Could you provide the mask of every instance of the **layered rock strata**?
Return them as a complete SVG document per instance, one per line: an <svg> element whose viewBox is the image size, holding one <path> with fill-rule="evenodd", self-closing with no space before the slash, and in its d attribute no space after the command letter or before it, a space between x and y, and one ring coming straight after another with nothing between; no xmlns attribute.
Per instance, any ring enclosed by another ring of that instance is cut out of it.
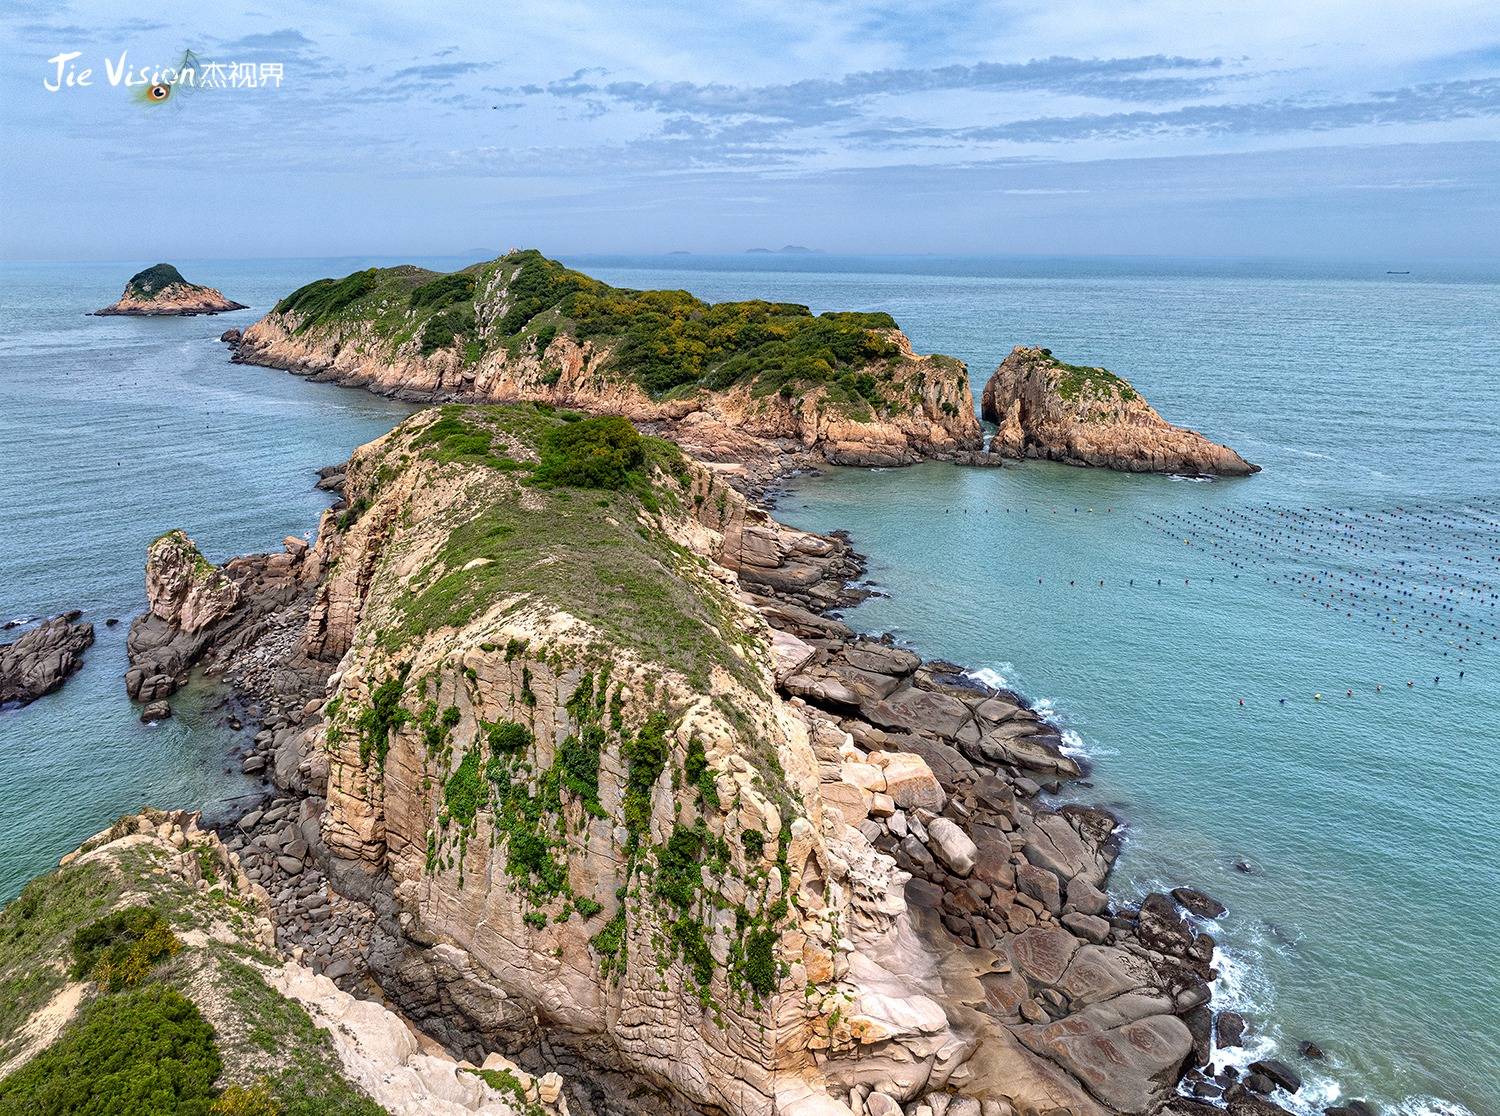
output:
<svg viewBox="0 0 1500 1116"><path fill-rule="evenodd" d="M999 428L989 442L990 454L1010 458L1037 458L1124 471L1243 477L1260 471L1229 447L1213 443L1198 433L1167 423L1126 380L1104 369L1069 365L1059 360L1047 349L1018 346L1007 356L983 389L980 414Z"/></svg>

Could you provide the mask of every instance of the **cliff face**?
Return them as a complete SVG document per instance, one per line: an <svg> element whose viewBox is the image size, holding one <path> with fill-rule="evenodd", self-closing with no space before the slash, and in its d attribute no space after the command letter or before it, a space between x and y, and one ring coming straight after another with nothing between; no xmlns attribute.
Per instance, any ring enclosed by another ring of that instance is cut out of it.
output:
<svg viewBox="0 0 1500 1116"><path fill-rule="evenodd" d="M127 282L121 297L116 303L95 312L96 316L189 316L201 314L212 314L248 308L226 298L218 290L186 282L176 268L163 262L138 273Z"/></svg>
<svg viewBox="0 0 1500 1116"><path fill-rule="evenodd" d="M326 519L318 545L336 565L310 626L310 642L340 661L323 741L330 759L323 838L332 853L387 875L408 937L454 950L485 975L447 993L482 1031L481 992L528 1006L551 1039L591 1051L591 1058L636 1073L700 1109L749 1114L847 1112L828 1097L824 1058L846 1064L864 1043L891 1047L893 1065L953 1055L962 1048L931 1001L894 990L901 981L872 960L863 973L850 972L855 940L887 932L903 909L900 873L824 802L807 717L774 695L768 632L704 556L724 539L705 522L731 517L731 491L669 447L617 429L625 456L641 453L623 486L551 488L521 481L542 444L588 428L525 406L419 416L355 455L348 475L349 520ZM893 988L862 1007L860 989L875 973ZM556 469L556 451L542 450L535 478ZM608 478L587 470L572 479L604 483Z"/></svg>
<svg viewBox="0 0 1500 1116"><path fill-rule="evenodd" d="M426 411L355 454L345 475L347 508L327 514L310 560L328 571L309 612L303 648L336 668L312 741L329 762L319 838L332 855L330 880L387 897L367 963L386 994L452 1048L471 1052L545 1043L603 1071L628 1072L622 1099L646 1082L663 1091L644 1111L846 1116L918 1103L1000 1116L1068 1110L1082 1116L1159 1111L1206 1028L1208 940L1168 911L1154 923L1104 919L1115 822L1100 811L1041 808L1032 780L1078 774L1053 730L1016 698L898 648L858 639L814 610L837 599L850 566L839 542L778 526L707 469L623 424L524 405Z"/></svg>
<svg viewBox="0 0 1500 1116"><path fill-rule="evenodd" d="M634 421L703 422L766 439L793 441L839 464L898 464L980 448L980 435L964 365L948 357L916 355L894 321L884 314L810 314L806 307L762 302L706 304L681 291L641 292L612 288L528 250L444 276L412 267L368 271L308 285L284 299L238 341L237 359L418 401L488 402L530 400L624 415Z"/></svg>
<svg viewBox="0 0 1500 1116"><path fill-rule="evenodd" d="M1000 427L990 443L990 452L1013 458L1032 457L1132 472L1154 472L1199 475L1246 476L1260 470L1229 447L1213 443L1196 432L1168 424L1127 381L1105 370L1064 364L1042 348L1016 347L986 384L981 401L981 416Z"/></svg>

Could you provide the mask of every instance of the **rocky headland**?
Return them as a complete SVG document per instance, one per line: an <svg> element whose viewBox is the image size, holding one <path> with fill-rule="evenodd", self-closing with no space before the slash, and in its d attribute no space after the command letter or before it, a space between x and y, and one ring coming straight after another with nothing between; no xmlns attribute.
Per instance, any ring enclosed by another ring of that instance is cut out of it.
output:
<svg viewBox="0 0 1500 1116"><path fill-rule="evenodd" d="M128 281L119 300L109 306L94 312L95 316L189 316L247 309L245 305L229 300L216 289L189 283L172 264L160 263L135 274Z"/></svg>
<svg viewBox="0 0 1500 1116"><path fill-rule="evenodd" d="M678 428L703 447L728 447L744 465L791 450L820 462L867 465L908 464L927 457L980 458L982 439L964 364L950 357L918 354L886 313L811 313L805 306L757 301L709 305L682 291L639 291L614 288L527 249L445 275L410 266L356 272L341 279L322 279L294 291L234 342L235 359L420 402L543 402Z"/></svg>
<svg viewBox="0 0 1500 1116"><path fill-rule="evenodd" d="M1214 942L1198 925L1216 904L1191 888L1124 907L1107 896L1121 825L1109 813L1052 797L1081 767L1023 698L885 640L856 635L832 614L854 599L862 564L845 540L791 530L745 498L742 469L699 462L617 420L525 406L443 408L417 414L342 466L342 501L324 516L316 544L212 567L178 534L158 539L147 560L151 612L142 621L140 685L174 683L194 661L226 677L260 728L241 763L266 791L203 818L265 906L280 955L361 997L379 997L463 1066L510 1065L530 1083L549 1078L574 1113L990 1116L1211 1111L1276 1114L1277 1073L1211 1073L1213 1048L1240 1041L1242 1020L1215 1016L1209 993Z"/></svg>
<svg viewBox="0 0 1500 1116"><path fill-rule="evenodd" d="M54 617L25 632L12 642L0 644L0 707L13 703L25 705L59 688L82 664L82 652L93 643L95 635L93 624L81 620L81 612L74 610Z"/></svg>
<svg viewBox="0 0 1500 1116"><path fill-rule="evenodd" d="M989 444L989 453L1009 458L1034 458L1127 471L1191 475L1244 476L1260 471L1229 447L1211 442L1198 433L1167 423L1126 380L1104 369L1070 365L1058 359L1048 349L1018 346L1008 355L985 386L981 401L981 416L998 427Z"/></svg>

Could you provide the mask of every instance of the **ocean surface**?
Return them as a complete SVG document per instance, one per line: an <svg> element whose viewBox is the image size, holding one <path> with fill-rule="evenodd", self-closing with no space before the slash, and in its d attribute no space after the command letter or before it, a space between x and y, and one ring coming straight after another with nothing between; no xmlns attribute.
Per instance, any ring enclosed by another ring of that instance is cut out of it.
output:
<svg viewBox="0 0 1500 1116"><path fill-rule="evenodd" d="M1402 1116L1500 1114L1500 873L1493 850L1500 819L1500 268L1249 261L751 257L566 257L612 284L684 288L708 299L755 297L894 313L917 347L965 359L976 391L1014 343L1042 344L1072 363L1102 364L1129 378L1166 417L1233 445L1265 471L1247 480L1196 482L1030 463L1007 469L832 470L794 482L778 514L804 528L850 530L881 593L846 618L1019 689L1059 719L1093 771L1073 796L1113 807L1129 828L1113 887L1122 899L1186 882L1222 899L1220 1001L1250 1018L1255 1055L1274 1049L1308 1081L1292 1108L1315 1113L1336 1097L1365 1097ZM88 319L139 265L7 265L0 274L0 619L83 608L96 622L141 611L144 546L168 527L183 526L216 561L311 530L326 498L312 490L313 470L390 427L406 410L388 401L226 361L217 333L254 320L273 300L306 280L392 260L178 262L190 279L215 285L253 310L209 319ZM89 833L142 802L187 806L236 789L223 753L234 739L207 688L180 700L172 722L142 727L122 695L125 627L103 628L82 672L61 692L0 716L0 898ZM1325 1049L1321 1062L1297 1054L1302 1039ZM470 260L410 260L446 269Z"/></svg>

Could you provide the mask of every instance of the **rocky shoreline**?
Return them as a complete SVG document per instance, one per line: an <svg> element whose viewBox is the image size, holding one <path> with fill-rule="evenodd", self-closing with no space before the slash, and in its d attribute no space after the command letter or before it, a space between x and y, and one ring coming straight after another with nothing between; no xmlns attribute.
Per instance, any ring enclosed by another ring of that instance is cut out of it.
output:
<svg viewBox="0 0 1500 1116"><path fill-rule="evenodd" d="M722 559L772 630L777 689L835 729L813 744L825 771L825 791L874 845L911 877L905 896L916 927L955 961L932 989L964 1003L998 1037L988 1075L1033 1077L1044 1094L1065 1078L1101 1111L1189 1113L1214 1109L1271 1115L1281 1110L1266 1095L1297 1084L1293 1070L1271 1062L1240 1079L1232 1069L1213 1077L1208 1067L1214 1049L1239 1041L1244 1021L1214 1014L1208 997L1214 942L1197 925L1217 904L1191 889L1147 897L1138 910L1111 905L1106 893L1121 823L1106 811L1075 804L1049 807L1046 798L1086 772L1060 748L1061 734L1016 693L984 686L958 664L927 661L885 637L858 636L837 614L862 598L863 560L845 536L815 536L780 525L765 508L789 472L814 466L792 446L781 457L748 469L735 462L717 466L735 486L758 496ZM409 926L392 925L398 910L377 879L329 855L318 826L327 793L327 757L317 745L325 698L338 686L333 665L308 656L301 637L309 629L320 559L290 538L283 553L236 559L223 568L242 596L191 632L182 631L183 604L194 596L161 567L196 565L175 541L154 576L153 609L139 621L147 656L167 650L167 663L142 668L134 696L155 696L152 684L202 664L234 688L246 720L258 727L241 769L263 780L264 795L209 811L204 815L271 900L278 947L348 990L387 997L453 1051L477 1055L473 1003L454 1004L452 992L484 983L472 970L448 980L467 960L434 952ZM547 1040L522 1013L498 1017L484 1016L486 1038L508 1033L519 1063L536 1072L563 1069L576 1111L627 1114L649 1110L619 1101L610 1067L590 1063L587 1054ZM853 1086L854 1112L966 1112L942 1090L903 1105L863 1086Z"/></svg>

